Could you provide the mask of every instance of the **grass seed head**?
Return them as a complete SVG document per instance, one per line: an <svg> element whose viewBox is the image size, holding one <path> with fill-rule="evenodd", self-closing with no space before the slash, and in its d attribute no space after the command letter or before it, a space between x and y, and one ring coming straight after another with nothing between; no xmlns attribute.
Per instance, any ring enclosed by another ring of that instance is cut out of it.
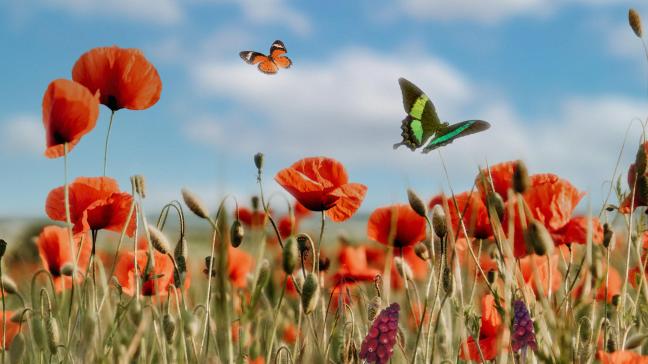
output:
<svg viewBox="0 0 648 364"><path fill-rule="evenodd" d="M194 193L184 187L181 192L182 192L183 199L188 208L197 216L204 219L208 219L210 214L208 210L203 203Z"/></svg>
<svg viewBox="0 0 648 364"><path fill-rule="evenodd" d="M46 325L45 325L47 336L47 340L50 351L52 354L56 354L60 340L60 332L59 327L57 322L53 316L48 316L46 319Z"/></svg>
<svg viewBox="0 0 648 364"><path fill-rule="evenodd" d="M417 194L411 189L407 189L407 193L408 199L410 206L416 213L422 217L426 217L427 215L427 208L425 204Z"/></svg>
<svg viewBox="0 0 648 364"><path fill-rule="evenodd" d="M157 228L149 224L148 231L151 239L151 243L154 248L159 252L163 254L167 254L171 251L170 244L167 238L164 233Z"/></svg>
<svg viewBox="0 0 648 364"><path fill-rule="evenodd" d="M136 193L140 195L143 198L147 197L146 196L146 190L145 179L143 175L136 175L132 176L132 183Z"/></svg>
<svg viewBox="0 0 648 364"><path fill-rule="evenodd" d="M636 10L631 8L630 10L629 8L628 18L629 24L634 33L637 37L642 38L642 26L641 19L639 14Z"/></svg>

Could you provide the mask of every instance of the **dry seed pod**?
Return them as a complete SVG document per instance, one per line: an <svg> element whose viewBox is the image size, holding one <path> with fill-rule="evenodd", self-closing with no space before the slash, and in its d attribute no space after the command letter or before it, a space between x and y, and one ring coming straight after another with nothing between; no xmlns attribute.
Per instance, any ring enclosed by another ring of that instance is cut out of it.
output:
<svg viewBox="0 0 648 364"><path fill-rule="evenodd" d="M432 223L435 234L439 237L442 238L446 236L447 232L446 216L442 206L440 205L435 205L432 210Z"/></svg>
<svg viewBox="0 0 648 364"><path fill-rule="evenodd" d="M162 324L165 337L166 340L168 344L172 344L175 333L176 325L175 319L170 314L166 313L163 317L163 319Z"/></svg>
<svg viewBox="0 0 648 364"><path fill-rule="evenodd" d="M167 254L171 251L170 244L164 233L157 228L149 224L148 230L150 237L152 246L159 252L163 254Z"/></svg>
<svg viewBox="0 0 648 364"><path fill-rule="evenodd" d="M15 282L9 277L8 276L4 276L2 277L2 281L3 287L5 292L9 294L14 294L18 293L18 289Z"/></svg>
<svg viewBox="0 0 648 364"><path fill-rule="evenodd" d="M60 340L60 333L57 321L52 316L48 316L46 320L46 329L48 344L51 353L54 354L56 353Z"/></svg>
<svg viewBox="0 0 648 364"><path fill-rule="evenodd" d="M264 154L262 153L258 153L254 155L254 163L260 174L262 170L264 162Z"/></svg>
<svg viewBox="0 0 648 364"><path fill-rule="evenodd" d="M197 196L184 187L181 191L182 193L183 199L188 208L197 216L204 219L208 219L210 214L208 210L202 202Z"/></svg>
<svg viewBox="0 0 648 364"><path fill-rule="evenodd" d="M243 226L240 221L238 219L234 221L233 222L230 229L230 242L232 246L236 248L240 246L243 241L245 235L245 231Z"/></svg>
<svg viewBox="0 0 648 364"><path fill-rule="evenodd" d="M415 253L421 260L426 261L430 259L430 255L429 251L427 247L424 243L417 243L414 248Z"/></svg>
<svg viewBox="0 0 648 364"><path fill-rule="evenodd" d="M309 272L306 277L303 284L302 289L302 293L301 300L303 308L305 314L309 314L314 311L317 306L319 299L319 284L315 273Z"/></svg>
<svg viewBox="0 0 648 364"><path fill-rule="evenodd" d="M628 18L629 24L631 28L637 37L642 38L642 26L641 19L639 14L636 10L631 8L630 10L629 8Z"/></svg>
<svg viewBox="0 0 648 364"><path fill-rule="evenodd" d="M513 173L513 187L515 192L522 194L528 189L530 185L530 181L527 168L523 161L519 160L515 162Z"/></svg>
<svg viewBox="0 0 648 364"><path fill-rule="evenodd" d="M416 213L422 217L426 217L427 215L427 208L425 204L421 199L412 189L408 189L407 192L408 199L410 206Z"/></svg>

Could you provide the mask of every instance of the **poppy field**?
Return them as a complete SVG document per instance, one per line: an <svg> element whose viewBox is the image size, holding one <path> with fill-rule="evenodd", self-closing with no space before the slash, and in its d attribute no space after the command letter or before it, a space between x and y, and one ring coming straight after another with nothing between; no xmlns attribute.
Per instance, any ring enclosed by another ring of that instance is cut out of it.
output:
<svg viewBox="0 0 648 364"><path fill-rule="evenodd" d="M46 137L43 156L62 166L60 181L51 177L51 189L43 202L45 223L23 233L33 249L0 238L1 363L483 363L648 363L648 143L643 135L629 135L622 147L637 152L632 165L616 164L604 199L584 208L584 190L551 170L531 171L518 156L477 166L472 188L424 196L404 185L402 201L361 212L371 181L361 179L339 159L295 154L294 162L277 170L268 169L269 150L250 155L246 169L258 191L254 196L229 195L214 202L189 189L178 187L176 198L157 211L149 207L146 176L133 174L127 187L106 173L121 166L111 164L112 122L162 103L163 76L140 49L112 46L80 50L78 60L71 66L71 77L56 79L43 86L42 123ZM461 153L461 145L481 135L498 121L469 120L453 124L441 123L431 101L417 86L401 77L400 83L406 115L401 125L394 123L395 137L401 127L402 146L443 160L442 154ZM103 176L72 176L69 157L87 134L105 132L105 143L92 146L102 151ZM253 51L240 52L241 59L271 77L281 77L293 64L282 41L276 39L267 55ZM628 15L629 29L646 49L640 15L632 9ZM360 227L360 238L351 237L338 227L351 222ZM450 182L446 164L435 176ZM276 187L281 194L267 193Z"/></svg>

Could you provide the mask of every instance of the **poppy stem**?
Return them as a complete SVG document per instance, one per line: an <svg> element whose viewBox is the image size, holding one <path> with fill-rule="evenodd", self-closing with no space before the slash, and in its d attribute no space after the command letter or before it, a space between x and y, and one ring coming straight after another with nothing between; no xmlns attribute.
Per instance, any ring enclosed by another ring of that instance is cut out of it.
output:
<svg viewBox="0 0 648 364"><path fill-rule="evenodd" d="M109 120L109 124L106 136L104 148L104 152L103 171L103 176L106 176L107 165L107 161L108 149L109 139L113 123L115 112L113 109Z"/></svg>
<svg viewBox="0 0 648 364"><path fill-rule="evenodd" d="M7 349L6 344L6 315L5 294L4 283L2 277L2 271L1 256L0 258L0 291L2 295L2 363L5 364L5 354Z"/></svg>
<svg viewBox="0 0 648 364"><path fill-rule="evenodd" d="M314 265L316 265L316 271L319 275L319 271L320 251L324 233L325 223L325 215L324 211L321 211L321 221L320 232L317 244L317 250L315 253Z"/></svg>
<svg viewBox="0 0 648 364"><path fill-rule="evenodd" d="M64 153L64 200L66 219L66 229L67 229L73 268L70 295L70 301L68 309L68 321L70 322L74 300L75 286L75 282L78 262L74 254L74 241L72 229L70 206L68 175L68 143L63 143ZM70 325L68 325L68 341L70 338Z"/></svg>

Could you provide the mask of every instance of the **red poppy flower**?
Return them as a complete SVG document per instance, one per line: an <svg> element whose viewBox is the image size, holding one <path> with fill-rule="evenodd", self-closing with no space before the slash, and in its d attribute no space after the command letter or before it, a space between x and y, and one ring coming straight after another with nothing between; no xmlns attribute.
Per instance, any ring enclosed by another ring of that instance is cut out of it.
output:
<svg viewBox="0 0 648 364"><path fill-rule="evenodd" d="M2 348L2 338L4 335L7 348L10 350L13 341L15 337L19 333L21 328L21 324L13 322L10 318L14 315L13 311L6 310L4 316L0 320L0 348ZM7 333L3 332L3 328L6 324L6 332Z"/></svg>
<svg viewBox="0 0 648 364"><path fill-rule="evenodd" d="M46 137L46 145L45 156L49 158L56 158L64 155L64 144L68 144L68 152L72 150L82 137L88 133L95 127L99 112L99 106L98 99L87 88L80 84L69 80L58 79L50 83L44 95L42 105L42 114Z"/></svg>
<svg viewBox="0 0 648 364"><path fill-rule="evenodd" d="M234 213L234 218L238 218L241 222L243 224L249 227L254 227L256 228L264 226L267 220L267 217L264 211L260 210L253 211L245 207L239 207Z"/></svg>
<svg viewBox="0 0 648 364"><path fill-rule="evenodd" d="M70 246L68 230L65 228L57 226L46 226L42 231L37 239L37 244L41 260L44 268L50 272L53 278L56 291L59 292L71 287L72 277L61 275L61 268L67 263L73 264L80 245L82 249L77 262L80 273L85 273L89 262L92 244L91 239L88 233L81 233L74 236L74 251L70 253ZM78 275L77 280L82 279Z"/></svg>
<svg viewBox="0 0 648 364"><path fill-rule="evenodd" d="M560 229L551 233L555 245L559 245L575 243L580 244L586 244L587 240L588 224L588 217L584 216L577 216L571 219L570 219L568 223ZM603 228L598 218L592 216L592 242L599 244L603 242Z"/></svg>
<svg viewBox="0 0 648 364"><path fill-rule="evenodd" d="M443 207L447 205L449 211L446 211L450 219L453 231L458 237L463 236L463 229L459 222L459 213L463 215L463 221L469 236L481 239L486 239L492 235L492 229L489 221L487 208L481 195L478 191L466 192L456 195L455 198L459 211L457 209L452 198L441 195L435 196L429 203L430 209L438 204Z"/></svg>
<svg viewBox="0 0 648 364"><path fill-rule="evenodd" d="M415 279L425 279L428 275L428 267L427 263L419 258L412 247L404 247L402 250L402 257L411 269ZM370 268L378 270L381 274L384 272L386 260L386 253L384 248L376 246L365 246L366 259ZM390 277L391 275L391 287L396 290L403 287L404 283L401 277L401 272L398 271L393 260L392 259ZM400 248L395 256L400 257Z"/></svg>
<svg viewBox="0 0 648 364"><path fill-rule="evenodd" d="M79 177L69 185L69 195L71 220L74 225L73 230L76 233L92 230L99 230L104 229L117 232L121 232L126 222L132 201L132 195L120 191L118 184L114 179L107 177ZM48 195L46 203L46 213L52 220L66 221L64 190L64 186L52 190ZM135 229L135 214L133 213L128 224L127 232L128 236L132 236Z"/></svg>
<svg viewBox="0 0 648 364"><path fill-rule="evenodd" d="M293 211L294 219L289 215L285 215L280 218L278 222L278 229L280 234L282 238L286 238L292 235L298 231L301 220L311 215L312 213L310 210L306 209L303 205L296 201L293 207Z"/></svg>
<svg viewBox="0 0 648 364"><path fill-rule="evenodd" d="M643 356L635 352L622 350L610 353L600 350L597 354L602 364L648 364L648 356Z"/></svg>
<svg viewBox="0 0 648 364"><path fill-rule="evenodd" d="M530 187L522 196L532 216L525 216L528 221L531 217L543 224L549 232L560 237L563 243L575 237L582 241L577 235L569 236L569 229L577 228L577 224L568 228L561 233L561 229L565 228L571 220L573 212L584 195L567 181L552 174L539 174L530 176ZM525 243L521 219L516 204L513 208L515 220L514 254L516 258L524 257L528 253ZM508 226L508 205L505 210L505 216L502 226ZM506 201L507 205L516 201ZM573 223L578 224L578 219Z"/></svg>
<svg viewBox="0 0 648 364"><path fill-rule="evenodd" d="M613 297L621 293L622 285L622 279L618 271L614 268L610 266L608 274L607 291L606 290L605 274L602 280L599 284L594 298L598 301L604 301L611 302ZM573 296L576 297L580 297L584 291L586 279L591 279L591 275L587 274L580 280L579 286L574 289ZM606 264L604 263L603 269L605 270Z"/></svg>
<svg viewBox="0 0 648 364"><path fill-rule="evenodd" d="M343 282L352 283L360 281L372 281L375 277L377 275L381 274L381 271L375 268L369 268L367 261L366 248L363 246L351 247L353 246L343 246L340 250L338 254L339 267L332 280L337 283Z"/></svg>
<svg viewBox="0 0 648 364"><path fill-rule="evenodd" d="M477 342L470 336L465 345L461 345L459 356L462 360L469 360L481 362L480 350L485 360L492 360L501 352L501 348L506 347L500 343L500 334L503 329L502 319L497 310L495 304L495 298L490 294L482 296L481 305L481 324L478 341ZM467 352L464 350L467 346Z"/></svg>
<svg viewBox="0 0 648 364"><path fill-rule="evenodd" d="M167 255L154 250L154 265L151 272L145 278L144 273L148 260L148 250L137 250L137 272L144 281L140 286L141 294L145 296L166 295L170 284L174 284L174 266L171 258ZM122 288L124 293L131 296L135 294L136 285L135 276L135 254L131 251L121 252L116 265L114 274Z"/></svg>
<svg viewBox="0 0 648 364"><path fill-rule="evenodd" d="M144 56L140 50L112 46L95 48L83 54L74 65L72 72L73 79L87 87L93 93L100 91L100 102L114 111L124 108L135 110L147 109L156 103L160 97L162 86L160 78L156 69Z"/></svg>
<svg viewBox="0 0 648 364"><path fill-rule="evenodd" d="M254 263L252 256L240 249L229 246L228 249L228 273L231 284L236 288L245 288L247 285L247 276L253 267Z"/></svg>
<svg viewBox="0 0 648 364"><path fill-rule="evenodd" d="M283 338L284 343L293 344L295 343L299 333L295 325L289 324L284 328L282 339Z"/></svg>
<svg viewBox="0 0 648 364"><path fill-rule="evenodd" d="M539 278L539 282L542 288L542 292L547 295L549 288L549 269L551 269L551 292L553 293L558 290L563 282L562 274L558 268L558 264L559 258L558 253L554 253L549 259L551 267L549 267L546 256L529 255L519 260L520 267L525 283L532 288L536 295L540 294L533 271L535 269Z"/></svg>
<svg viewBox="0 0 648 364"><path fill-rule="evenodd" d="M512 178L514 173L516 161L508 161L491 166L489 170L482 170L475 180L475 184L482 197L485 197L492 189L500 195L505 202L508 198L508 191L512 186ZM491 184L491 179L492 181L492 187Z"/></svg>
<svg viewBox="0 0 648 364"><path fill-rule="evenodd" d="M628 169L627 180L630 191L619 207L619 212L624 213L629 213L632 205L633 209L642 206L648 206L648 198L646 195L648 186L647 185L648 171L645 166L642 171L637 169L637 164L644 167L646 164L646 157L648 154L648 141L639 146L639 149L636 156L635 163L632 163ZM634 202L633 199L633 189L634 191ZM639 181L636 177L640 177ZM641 175L637 175L639 172Z"/></svg>
<svg viewBox="0 0 648 364"><path fill-rule="evenodd" d="M301 203L307 209L313 211L324 211L334 221L338 222L343 221L351 217L361 205L367 190L367 186L356 183L348 183L348 177L343 165L339 162L333 159L322 157L313 157L303 159L295 163L290 167L282 170L275 176L275 180Z"/></svg>
<svg viewBox="0 0 648 364"><path fill-rule="evenodd" d="M373 240L386 245L391 245L401 248L413 245L424 240L426 236L426 220L415 212L408 204L399 204L378 208L370 215L367 228L367 236ZM392 220L395 220L394 231L392 232ZM390 240L390 232L393 236L393 240ZM397 214L394 218L392 214Z"/></svg>

